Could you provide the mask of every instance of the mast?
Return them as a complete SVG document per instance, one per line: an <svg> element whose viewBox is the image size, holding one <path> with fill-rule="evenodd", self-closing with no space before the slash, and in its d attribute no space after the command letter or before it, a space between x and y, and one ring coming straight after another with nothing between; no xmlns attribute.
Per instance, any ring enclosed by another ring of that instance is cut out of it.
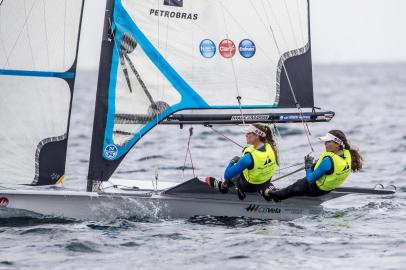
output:
<svg viewBox="0 0 406 270"><path fill-rule="evenodd" d="M87 191L93 191L93 184L97 185L103 178L103 172L97 168L104 168L105 161L101 155L101 149L103 148L104 132L106 125L106 120L108 108L107 106L108 100L108 92L110 81L110 72L112 64L112 56L114 48L114 33L112 29L113 22L114 0L107 0L106 5L101 50L96 98L91 147L89 164L89 168L87 180Z"/></svg>

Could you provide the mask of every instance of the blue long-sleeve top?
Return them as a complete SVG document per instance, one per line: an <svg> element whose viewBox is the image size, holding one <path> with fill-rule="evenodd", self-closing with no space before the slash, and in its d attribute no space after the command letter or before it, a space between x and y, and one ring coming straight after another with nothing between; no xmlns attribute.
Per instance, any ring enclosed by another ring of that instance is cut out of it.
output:
<svg viewBox="0 0 406 270"><path fill-rule="evenodd" d="M333 167L333 165L332 161L330 157L324 157L319 166L313 171L312 168L310 168L306 169L306 178L309 183L313 183L318 179L331 171Z"/></svg>
<svg viewBox="0 0 406 270"><path fill-rule="evenodd" d="M234 177L242 173L243 170L248 169L253 167L253 160L251 154L247 153L241 157L237 163L232 162L231 160L230 162L225 170L224 175L224 177L225 181L229 181Z"/></svg>

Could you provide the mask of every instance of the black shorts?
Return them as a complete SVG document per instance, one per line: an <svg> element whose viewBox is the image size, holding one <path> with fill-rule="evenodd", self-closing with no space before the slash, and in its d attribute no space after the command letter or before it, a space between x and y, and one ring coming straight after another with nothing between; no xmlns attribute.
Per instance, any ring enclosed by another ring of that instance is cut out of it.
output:
<svg viewBox="0 0 406 270"><path fill-rule="evenodd" d="M305 177L296 181L296 182L292 184L287 187L273 192L273 196L279 200L283 200L291 197L300 196L305 196L316 197L324 195L330 192L331 191L326 191L320 190L315 182L311 183L309 183Z"/></svg>
<svg viewBox="0 0 406 270"><path fill-rule="evenodd" d="M270 181L270 179L267 181L261 184L253 184L248 182L242 174L231 179L232 182L241 190L245 192L258 192L267 188L271 186L273 186Z"/></svg>

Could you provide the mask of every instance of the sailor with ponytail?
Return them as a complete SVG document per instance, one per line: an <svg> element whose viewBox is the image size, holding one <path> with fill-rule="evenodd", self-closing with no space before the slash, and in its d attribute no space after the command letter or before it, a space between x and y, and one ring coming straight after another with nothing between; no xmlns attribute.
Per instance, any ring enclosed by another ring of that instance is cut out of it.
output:
<svg viewBox="0 0 406 270"><path fill-rule="evenodd" d="M229 188L235 185L237 186L237 192L239 199L244 200L246 192L258 192L273 187L270 181L276 171L278 164L278 153L275 139L271 127L267 125L259 123L255 123L245 128L246 141L249 146L244 149L241 157L236 156L229 163L224 173L224 181L219 181L212 177L206 177L205 180L211 187L218 188L220 192L227 193Z"/></svg>
<svg viewBox="0 0 406 270"><path fill-rule="evenodd" d="M309 156L305 156L305 163L306 177L297 181L293 184L283 189L277 191L268 189L263 192L263 197L267 200L273 199L275 201L280 201L295 196L309 196L316 197L326 194L340 186L347 179L351 172L359 171L362 167L363 159L357 148L351 145L342 131L338 130L331 130L325 136L318 138L325 143L326 151L321 155L316 163L313 163L313 157Z"/></svg>

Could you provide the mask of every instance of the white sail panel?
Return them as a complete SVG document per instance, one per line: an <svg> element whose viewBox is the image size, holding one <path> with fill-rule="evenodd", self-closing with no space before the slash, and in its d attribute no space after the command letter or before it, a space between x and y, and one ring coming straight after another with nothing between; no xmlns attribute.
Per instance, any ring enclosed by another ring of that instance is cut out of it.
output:
<svg viewBox="0 0 406 270"><path fill-rule="evenodd" d="M250 1L216 0L207 0L179 1L183 6L165 5L165 0L159 1L153 0L133 1L127 0L122 3L135 24L164 58L174 69L211 107L217 107L238 106L236 97L241 96L242 106L270 106L277 105L278 90L278 79L280 75L280 63L281 55L287 52L304 48L308 43L308 23L307 0L280 0L270 1L256 0ZM149 87L152 96L167 95L174 95L176 91L168 91L171 87L156 67L149 64L150 60L142 57L142 53L128 54L132 61L145 69L140 74ZM139 99L133 106L138 108L142 106L143 100Z"/></svg>
<svg viewBox="0 0 406 270"><path fill-rule="evenodd" d="M82 0L45 0L41 1L31 0L2 0L0 7L0 69L25 70L64 72L71 68L76 56L76 49L82 4Z"/></svg>
<svg viewBox="0 0 406 270"><path fill-rule="evenodd" d="M38 175L38 164L36 164L36 155L44 143L44 139L49 138L61 139L66 138L70 101L70 88L65 80L58 78L24 77L10 76L0 76L0 120L1 126L0 139L0 143L2 150L0 156L0 183L25 184L33 182ZM54 175L54 177L61 177L61 175Z"/></svg>
<svg viewBox="0 0 406 270"><path fill-rule="evenodd" d="M134 51L130 55L128 60L122 54L116 80L115 103L115 113L127 115L144 115L148 120L148 115L152 116L151 109L151 102L148 97L149 93L154 103L162 101L168 106L173 106L181 101L181 96L164 76L149 59L142 49L137 45ZM122 145L128 141L143 125L126 123L128 124L114 124L113 140L115 144ZM126 81L128 77L129 82Z"/></svg>
<svg viewBox="0 0 406 270"><path fill-rule="evenodd" d="M83 0L2 0L0 4L0 122L1 129L0 142L3 150L0 160L0 183L43 185L55 184L59 180L63 179L65 165L69 115L76 73L76 60Z"/></svg>
<svg viewBox="0 0 406 270"><path fill-rule="evenodd" d="M141 135L146 122L153 119L152 106L157 102L163 106L159 111L169 107L175 110L189 108L239 108L237 97L241 97L241 106L246 107L277 107L280 95L280 81L283 62L289 53L296 55L305 53L308 48L308 0L244 1L214 0L172 1L157 0L130 1L116 1L114 24L117 28L115 39L116 70L113 74L113 83L110 90L110 98L109 111L116 116L135 116L137 121L115 121L110 142L123 147L135 134ZM189 105L187 96L192 92L198 96L203 106ZM184 86L179 86L179 81L185 81ZM122 5L127 14L118 8ZM130 17L130 22L126 19L120 20L126 16ZM168 64L163 68L163 62Z"/></svg>

